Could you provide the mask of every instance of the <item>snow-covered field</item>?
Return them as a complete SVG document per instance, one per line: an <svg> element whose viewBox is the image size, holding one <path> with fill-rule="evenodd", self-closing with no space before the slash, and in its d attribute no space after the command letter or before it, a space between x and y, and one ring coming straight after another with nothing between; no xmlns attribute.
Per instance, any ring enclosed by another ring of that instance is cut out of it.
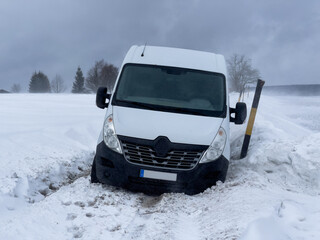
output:
<svg viewBox="0 0 320 240"><path fill-rule="evenodd" d="M0 100L0 239L149 239L239 239L244 240L320 239L320 97L292 97L262 96L247 158L238 160L246 126L231 125L232 159L226 182L217 185L196 196L190 196L182 194L165 194L155 197L97 184L90 184L88 176L99 132L103 121L104 111L96 108L94 95L14 94L1 95ZM246 99L250 111L252 96ZM237 96L231 95L233 106Z"/></svg>

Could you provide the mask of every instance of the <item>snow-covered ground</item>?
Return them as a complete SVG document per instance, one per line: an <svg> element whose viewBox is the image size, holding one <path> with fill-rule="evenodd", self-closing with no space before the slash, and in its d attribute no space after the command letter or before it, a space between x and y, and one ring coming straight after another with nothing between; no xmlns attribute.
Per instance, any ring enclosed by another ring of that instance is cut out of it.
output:
<svg viewBox="0 0 320 240"><path fill-rule="evenodd" d="M247 158L239 160L240 151L246 125L241 126L231 125L232 158L226 182L213 187L200 194L193 196L170 193L155 197L98 184L90 184L88 176L97 138L103 121L104 111L94 107L95 95L11 94L0 96L0 239L168 239L239 239L243 240L320 239L320 140L320 97L290 97L262 96ZM246 99L250 111L252 96ZM231 95L232 106L238 96Z"/></svg>

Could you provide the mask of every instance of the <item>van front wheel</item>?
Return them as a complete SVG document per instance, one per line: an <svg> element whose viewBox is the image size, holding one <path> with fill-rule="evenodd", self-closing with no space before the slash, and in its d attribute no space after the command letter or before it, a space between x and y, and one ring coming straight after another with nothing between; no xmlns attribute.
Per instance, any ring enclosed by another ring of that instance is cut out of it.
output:
<svg viewBox="0 0 320 240"><path fill-rule="evenodd" d="M91 183L99 183L99 181L96 175L96 160L94 159L92 164L91 175Z"/></svg>

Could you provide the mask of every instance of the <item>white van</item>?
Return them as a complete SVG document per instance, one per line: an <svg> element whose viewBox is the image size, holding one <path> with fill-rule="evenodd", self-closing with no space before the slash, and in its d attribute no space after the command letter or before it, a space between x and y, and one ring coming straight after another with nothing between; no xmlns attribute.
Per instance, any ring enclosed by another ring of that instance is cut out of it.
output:
<svg viewBox="0 0 320 240"><path fill-rule="evenodd" d="M229 121L242 124L246 117L246 104L238 103L235 109L229 107L229 103L226 66L224 56L206 52L174 48L147 46L132 46L128 52L124 60L112 94L108 94L107 88L99 88L96 97L96 105L101 108L107 108L104 123L99 138L91 173L91 181L95 183L100 182L137 191L155 194L166 192L184 192L188 194L196 194L215 184L218 180L225 181L230 157L229 128ZM231 112L236 115L231 117Z"/></svg>

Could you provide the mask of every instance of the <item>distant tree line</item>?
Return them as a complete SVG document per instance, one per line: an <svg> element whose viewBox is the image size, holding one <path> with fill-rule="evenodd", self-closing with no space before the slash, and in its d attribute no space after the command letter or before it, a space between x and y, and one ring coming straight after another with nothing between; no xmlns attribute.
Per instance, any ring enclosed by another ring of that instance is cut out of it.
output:
<svg viewBox="0 0 320 240"><path fill-rule="evenodd" d="M107 87L110 92L113 88L118 74L118 68L111 64L104 62L104 60L101 60L96 62L94 66L89 70L86 78L83 77L83 74L81 69L79 66L76 73L75 80L73 83L72 93L84 93L91 92L96 93L97 89L102 86L103 86Z"/></svg>
<svg viewBox="0 0 320 240"><path fill-rule="evenodd" d="M101 86L107 87L110 92L111 92L114 86L118 73L118 68L113 65L108 63L103 60L95 62L94 66L89 70L86 77L84 77L81 67L79 66L76 71L72 88L71 93L96 93L97 89ZM50 82L46 74L41 71L35 71L32 75L29 84L28 92L33 93L61 93L66 91L67 88L64 80L58 73ZM13 84L10 91L14 93L18 93L22 90L20 84Z"/></svg>
<svg viewBox="0 0 320 240"><path fill-rule="evenodd" d="M109 92L111 92L113 88L119 71L117 67L102 60L95 62L94 66L89 70L86 77L84 77L81 67L79 66L76 71L71 92L74 93L88 93L92 92L95 93L100 86L107 87ZM251 60L244 55L234 54L227 60L229 86L231 91L235 91L240 93L239 99L243 94L251 85L255 83L260 76L260 74L258 70L252 67ZM46 93L50 92L59 93L66 91L65 83L61 76L57 74L50 82L47 76L43 72L39 71L33 73L29 85L29 93ZM13 84L10 91L17 93L21 91L21 86L18 84Z"/></svg>

